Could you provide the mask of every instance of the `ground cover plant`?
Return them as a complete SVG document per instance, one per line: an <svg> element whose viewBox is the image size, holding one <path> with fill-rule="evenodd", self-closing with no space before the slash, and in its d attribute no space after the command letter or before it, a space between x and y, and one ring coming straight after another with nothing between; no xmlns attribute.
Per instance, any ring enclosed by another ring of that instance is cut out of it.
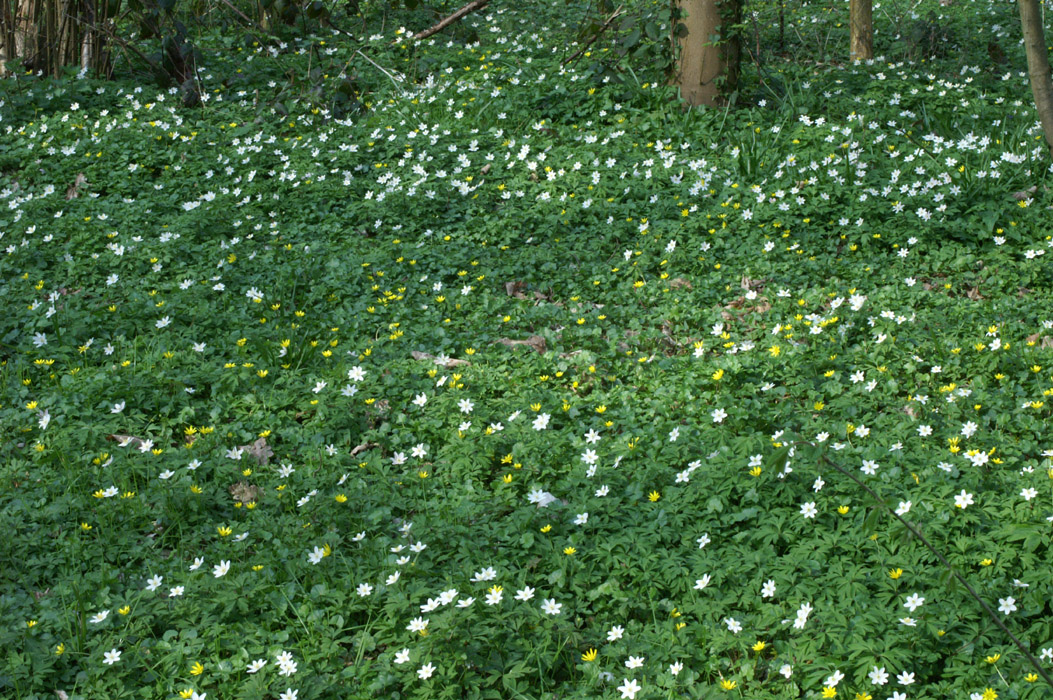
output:
<svg viewBox="0 0 1053 700"><path fill-rule="evenodd" d="M1053 513L1053 336L1049 164L1033 114L1011 5L876 7L878 60L853 64L835 60L847 10L797 5L781 35L774 6L758 5L749 25L763 60L750 64L734 109L683 112L649 55L640 38L614 31L572 62L578 21L560 5L486 9L419 43L406 37L431 22L415 12L362 11L368 39L351 50L336 32L238 42L229 31L201 36L200 106L183 107L179 88L75 76L53 81L22 74L0 81L0 334L2 527L0 690L16 698L857 698L1040 698L1050 690L1039 674L1053 664L1049 562ZM959 580L906 525L941 552Z"/></svg>

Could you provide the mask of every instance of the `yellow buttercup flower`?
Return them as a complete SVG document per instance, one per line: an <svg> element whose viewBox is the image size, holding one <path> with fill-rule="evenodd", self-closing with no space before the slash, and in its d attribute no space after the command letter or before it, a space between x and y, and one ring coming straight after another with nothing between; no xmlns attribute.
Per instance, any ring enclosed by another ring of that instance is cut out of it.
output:
<svg viewBox="0 0 1053 700"><path fill-rule="evenodd" d="M582 654L581 659L585 662L591 662L595 660L598 655L598 651L594 648L589 648L586 652Z"/></svg>
<svg viewBox="0 0 1053 700"><path fill-rule="evenodd" d="M649 493L648 497L651 502L657 502L660 498L660 494L657 490L653 490L653 491Z"/></svg>
<svg viewBox="0 0 1053 700"><path fill-rule="evenodd" d="M729 691L737 687L737 681L725 679L721 679L720 684L721 688L726 691Z"/></svg>
<svg viewBox="0 0 1053 700"><path fill-rule="evenodd" d="M190 668L191 675L201 675L204 671L204 666L199 662L195 662Z"/></svg>
<svg viewBox="0 0 1053 700"><path fill-rule="evenodd" d="M889 577L894 580L899 579L903 572L902 568L893 568L888 573Z"/></svg>

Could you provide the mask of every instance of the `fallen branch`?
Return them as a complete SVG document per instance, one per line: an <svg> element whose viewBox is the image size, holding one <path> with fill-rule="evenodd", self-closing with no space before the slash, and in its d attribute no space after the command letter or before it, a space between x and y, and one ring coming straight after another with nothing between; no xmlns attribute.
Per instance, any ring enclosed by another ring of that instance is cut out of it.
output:
<svg viewBox="0 0 1053 700"><path fill-rule="evenodd" d="M429 37L441 31L450 25L458 21L468 14L484 7L488 4L489 0L473 0L467 4L429 28L412 36L416 40L421 40Z"/></svg>
<svg viewBox="0 0 1053 700"><path fill-rule="evenodd" d="M579 50L563 61L561 65L565 66L572 62L582 55L613 23L622 13L624 6L619 6L605 22L585 43Z"/></svg>
<svg viewBox="0 0 1053 700"><path fill-rule="evenodd" d="M868 493L878 505L899 522L929 550L979 604L984 611L1000 630L1007 635L1029 663L1046 682L1049 686L1053 688L1053 677L1045 670L1023 642L1013 634L970 584L924 536L916 526L906 520L886 503L883 498L854 474L827 457L825 453L821 453L819 459L848 478Z"/></svg>

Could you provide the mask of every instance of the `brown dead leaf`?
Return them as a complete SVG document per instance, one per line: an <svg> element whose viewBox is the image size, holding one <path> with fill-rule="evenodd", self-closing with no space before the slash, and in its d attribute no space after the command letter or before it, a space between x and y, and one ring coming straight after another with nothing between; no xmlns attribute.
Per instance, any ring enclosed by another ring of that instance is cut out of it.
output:
<svg viewBox="0 0 1053 700"><path fill-rule="evenodd" d="M483 166L480 172L483 176L487 175L491 171L492 165L493 164L488 163L487 164Z"/></svg>
<svg viewBox="0 0 1053 700"><path fill-rule="evenodd" d="M505 282L505 289L508 296L520 299L527 299L527 296L520 291L525 287L525 282L520 281Z"/></svg>
<svg viewBox="0 0 1053 700"><path fill-rule="evenodd" d="M1032 186L1024 190L1015 192L1011 195L1014 200L1021 201L1026 199L1037 192L1037 186Z"/></svg>
<svg viewBox="0 0 1053 700"><path fill-rule="evenodd" d="M239 448L250 456L261 466L266 466L269 462L274 453L272 449L268 445L265 437L261 437L251 444L239 446Z"/></svg>
<svg viewBox="0 0 1053 700"><path fill-rule="evenodd" d="M518 346L527 346L533 349L541 355L546 351L546 340L542 337L537 335L533 335L524 340L515 340L507 338L500 338L495 343L506 345L507 347L514 348Z"/></svg>
<svg viewBox="0 0 1053 700"><path fill-rule="evenodd" d="M444 360L431 354L418 351L412 351L410 356L414 359L420 361L431 361L448 369L458 366L471 364L469 361L455 358L447 358Z"/></svg>
<svg viewBox="0 0 1053 700"><path fill-rule="evenodd" d="M689 290L693 288L692 284L686 279L681 277L677 277L670 281L670 288L676 289L685 288Z"/></svg>
<svg viewBox="0 0 1053 700"><path fill-rule="evenodd" d="M378 443L363 443L356 446L351 450L350 455L355 456L360 453L380 446Z"/></svg>
<svg viewBox="0 0 1053 700"><path fill-rule="evenodd" d="M83 185L87 183L86 176L82 173L78 173L75 178L74 183L67 189L66 196L66 201L76 198L80 195L80 190Z"/></svg>
<svg viewBox="0 0 1053 700"><path fill-rule="evenodd" d="M233 484L229 487L229 491L236 502L243 503L258 502L263 492L261 487L242 481L240 481Z"/></svg>
<svg viewBox="0 0 1053 700"><path fill-rule="evenodd" d="M912 418L916 418L916 414L914 408L909 404L903 408L903 412L907 415Z"/></svg>
<svg viewBox="0 0 1053 700"><path fill-rule="evenodd" d="M967 289L966 294L967 298L974 301L978 301L984 298L980 293L978 287L971 287Z"/></svg>

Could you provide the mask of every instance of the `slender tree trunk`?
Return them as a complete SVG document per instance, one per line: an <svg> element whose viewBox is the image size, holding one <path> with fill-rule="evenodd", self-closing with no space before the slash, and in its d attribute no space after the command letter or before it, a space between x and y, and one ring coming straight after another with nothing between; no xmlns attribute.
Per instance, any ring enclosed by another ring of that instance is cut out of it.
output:
<svg viewBox="0 0 1053 700"><path fill-rule="evenodd" d="M868 60L873 58L873 33L872 10L872 0L850 0L850 56L852 60Z"/></svg>
<svg viewBox="0 0 1053 700"><path fill-rule="evenodd" d="M680 88L682 99L690 105L720 106L724 97L734 91L737 86L741 49L737 35L727 36L729 28L741 20L741 0L677 0L676 4L683 16L680 21L686 31L674 37L679 46L680 56L673 82Z"/></svg>
<svg viewBox="0 0 1053 700"><path fill-rule="evenodd" d="M1053 157L1053 80L1044 33L1042 16L1038 0L1017 0L1020 14L1032 93L1050 155Z"/></svg>

